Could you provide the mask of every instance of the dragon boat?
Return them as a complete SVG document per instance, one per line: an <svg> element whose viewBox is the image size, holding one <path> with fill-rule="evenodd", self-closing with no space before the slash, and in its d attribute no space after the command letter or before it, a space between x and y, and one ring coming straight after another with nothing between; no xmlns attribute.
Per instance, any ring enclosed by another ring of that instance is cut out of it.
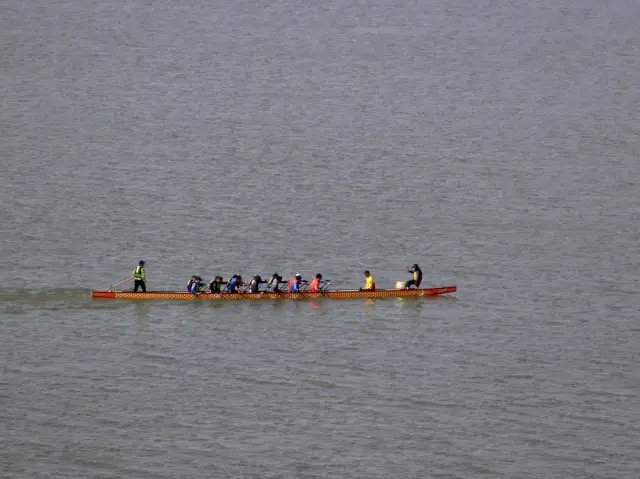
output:
<svg viewBox="0 0 640 479"><path fill-rule="evenodd" d="M325 290L321 292L311 292L305 291L297 293L281 292L276 293L270 292L248 293L219 293L203 292L195 294L187 292L173 291L133 292L119 291L92 291L91 296L97 299L161 300L188 300L192 301L205 300L223 301L228 300L276 300L280 299L299 300L319 298L340 299L367 298L408 297L430 297L457 292L457 286L443 286L443 287L409 289L402 288L394 289L378 289L374 291L365 291L349 289Z"/></svg>

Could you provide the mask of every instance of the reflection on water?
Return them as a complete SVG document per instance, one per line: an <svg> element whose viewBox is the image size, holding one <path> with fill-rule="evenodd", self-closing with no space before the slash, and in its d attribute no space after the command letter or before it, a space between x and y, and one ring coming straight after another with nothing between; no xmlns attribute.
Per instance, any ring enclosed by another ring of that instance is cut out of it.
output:
<svg viewBox="0 0 640 479"><path fill-rule="evenodd" d="M365 298L365 306L364 310L365 314L371 317L373 317L376 313L376 308L375 310L376 303L376 299L371 298L367 298L366 300Z"/></svg>
<svg viewBox="0 0 640 479"><path fill-rule="evenodd" d="M146 322L151 319L152 303L145 301L135 301L133 307L133 313L134 319L138 321L140 325L140 322Z"/></svg>
<svg viewBox="0 0 640 479"><path fill-rule="evenodd" d="M2 121L0 193L0 355L5 477L182 477L263 477L270 474L285 477L425 477L425 463L433 477L637 477L637 405L628 389L637 382L637 348L630 333L637 325L640 296L625 289L598 295L620 276L629 285L638 283L637 224L631 214L638 210L637 103L639 2L558 1L454 2L374 1L292 2L177 2L83 2L76 0L6 0L0 21ZM409 279L409 264L422 264L428 285L459 284L458 297L292 301L92 301L87 288L132 290L131 282L116 287L144 257L151 290L183 290L188 271L277 271L331 277L335 288L359 288L368 269L381 289Z"/></svg>

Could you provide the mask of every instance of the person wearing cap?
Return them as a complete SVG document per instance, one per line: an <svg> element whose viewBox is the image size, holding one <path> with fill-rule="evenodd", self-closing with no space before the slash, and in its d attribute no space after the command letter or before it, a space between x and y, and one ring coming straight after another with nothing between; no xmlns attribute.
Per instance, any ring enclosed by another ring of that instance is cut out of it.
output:
<svg viewBox="0 0 640 479"><path fill-rule="evenodd" d="M299 293L303 284L306 284L307 282L303 280L300 274L296 274L288 283L288 288L290 293Z"/></svg>
<svg viewBox="0 0 640 479"><path fill-rule="evenodd" d="M408 272L413 274L413 278L405 283L405 287L408 289L413 285L418 289L422 280L422 272L420 268L417 264L414 264L412 268L412 269L408 270Z"/></svg>
<svg viewBox="0 0 640 479"><path fill-rule="evenodd" d="M360 291L371 291L375 292L376 290L375 280L371 275L369 270L365 270L367 271L364 271L365 280L365 284L363 288L360 288Z"/></svg>
<svg viewBox="0 0 640 479"><path fill-rule="evenodd" d="M269 280L268 284L268 288L270 292L272 292L276 293L280 292L279 285L282 281L282 277L277 273L274 273L271 279Z"/></svg>
<svg viewBox="0 0 640 479"><path fill-rule="evenodd" d="M146 294L146 273L144 267L145 262L142 260L140 260L138 266L134 269L133 273L134 283L134 287L133 292L137 292L138 288L141 288L142 292Z"/></svg>

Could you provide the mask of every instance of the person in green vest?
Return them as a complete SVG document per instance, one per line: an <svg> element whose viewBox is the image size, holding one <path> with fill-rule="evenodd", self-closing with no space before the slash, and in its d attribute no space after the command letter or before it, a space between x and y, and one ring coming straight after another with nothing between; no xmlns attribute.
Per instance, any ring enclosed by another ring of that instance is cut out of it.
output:
<svg viewBox="0 0 640 479"><path fill-rule="evenodd" d="M137 292L138 288L140 287L143 293L146 293L146 273L144 267L145 262L142 259L134 270L133 272L134 284L134 288L133 292Z"/></svg>

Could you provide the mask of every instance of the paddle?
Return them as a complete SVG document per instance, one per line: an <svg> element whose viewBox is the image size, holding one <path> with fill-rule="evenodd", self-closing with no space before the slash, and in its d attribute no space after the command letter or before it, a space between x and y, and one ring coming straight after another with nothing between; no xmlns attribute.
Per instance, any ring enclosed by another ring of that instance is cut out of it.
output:
<svg viewBox="0 0 640 479"><path fill-rule="evenodd" d="M118 286L131 280L135 278L132 276L128 278L116 284L111 286L110 285L108 289L104 290L107 291L112 291L113 287Z"/></svg>

